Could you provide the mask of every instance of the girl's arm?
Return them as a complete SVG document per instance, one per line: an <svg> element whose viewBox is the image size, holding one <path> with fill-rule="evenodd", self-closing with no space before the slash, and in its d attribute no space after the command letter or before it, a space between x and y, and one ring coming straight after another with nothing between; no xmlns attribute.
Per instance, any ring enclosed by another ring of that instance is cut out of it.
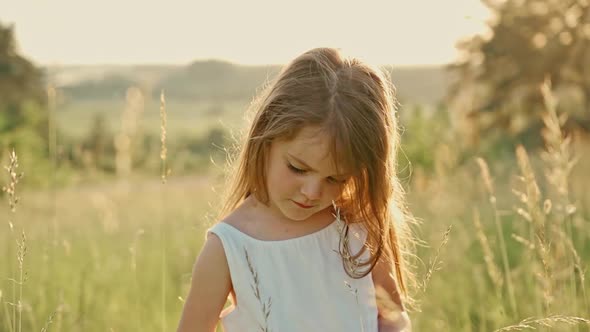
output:
<svg viewBox="0 0 590 332"><path fill-rule="evenodd" d="M378 322L378 332L411 332L411 322L409 317L406 311L402 311L400 319L394 320L390 320L380 316Z"/></svg>
<svg viewBox="0 0 590 332"><path fill-rule="evenodd" d="M190 290L184 305L182 316L178 327L177 332L214 332L219 319L219 315L227 299L231 286L231 282L229 269L221 241L216 235L209 233L205 244L194 265Z"/></svg>
<svg viewBox="0 0 590 332"><path fill-rule="evenodd" d="M393 270L391 262L387 262L382 255L372 271L372 276L377 295L378 319L378 332L411 332L411 322L409 316L405 310L398 291L395 279L392 273Z"/></svg>

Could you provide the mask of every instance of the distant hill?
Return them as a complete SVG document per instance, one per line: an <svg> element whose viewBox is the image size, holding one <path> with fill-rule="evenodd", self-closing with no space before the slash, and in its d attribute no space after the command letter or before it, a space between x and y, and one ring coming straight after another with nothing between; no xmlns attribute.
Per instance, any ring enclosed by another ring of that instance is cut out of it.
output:
<svg viewBox="0 0 590 332"><path fill-rule="evenodd" d="M153 98L157 98L163 88L168 98L186 101L199 100L215 101L220 100L249 100L267 79L271 79L280 71L280 66L244 66L216 60L206 61L197 61L187 66L173 65L144 65L138 66L110 65L66 66L45 68L48 80L57 85L65 94L67 98L74 100L123 98L128 86L137 85L152 91ZM383 68L390 74L397 89L398 98L404 103L436 104L443 98L450 81L450 76L442 66L429 66L395 67L390 66Z"/></svg>
<svg viewBox="0 0 590 332"><path fill-rule="evenodd" d="M447 89L452 81L452 75L446 70L444 66L440 65L438 66L430 66L394 67L389 70L392 80L396 88L398 98L403 102L426 104L434 105L441 101L446 94Z"/></svg>

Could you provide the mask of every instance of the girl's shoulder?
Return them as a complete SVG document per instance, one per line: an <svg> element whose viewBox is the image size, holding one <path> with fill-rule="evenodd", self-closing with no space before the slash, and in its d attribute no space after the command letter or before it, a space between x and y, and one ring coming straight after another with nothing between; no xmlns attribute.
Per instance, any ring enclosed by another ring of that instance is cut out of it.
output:
<svg viewBox="0 0 590 332"><path fill-rule="evenodd" d="M256 219L253 219L249 210L243 207L239 207L233 211L222 219L217 222L217 224L221 224L221 226L231 226L231 229L238 231L240 233L250 236L252 231L253 225ZM212 227L220 227L215 225Z"/></svg>
<svg viewBox="0 0 590 332"><path fill-rule="evenodd" d="M213 228L221 228L221 231L229 232L241 238L245 238L259 242L274 243L276 244L305 237L319 233L335 223L334 218L330 218L329 214L323 213L323 218L317 218L312 221L294 222L290 224L276 221L266 213L260 213L259 209L253 208L246 203L233 211L217 223Z"/></svg>

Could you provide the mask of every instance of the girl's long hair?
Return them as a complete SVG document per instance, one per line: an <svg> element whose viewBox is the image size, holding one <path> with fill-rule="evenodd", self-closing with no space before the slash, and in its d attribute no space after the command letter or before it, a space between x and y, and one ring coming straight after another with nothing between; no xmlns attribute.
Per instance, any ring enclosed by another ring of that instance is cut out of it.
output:
<svg viewBox="0 0 590 332"><path fill-rule="evenodd" d="M305 126L319 126L331 139L331 154L336 165L352 172L353 176L346 184L340 200L336 202L345 223L362 223L367 231L366 245L360 252L352 253L347 245L341 253L346 271L351 277L358 278L366 276L373 268L379 259L386 259L393 267L400 295L406 304L411 298L408 293L407 282L416 283L408 263L410 248L414 243L409 225L415 220L406 207L404 191L396 172L396 156L400 141L393 85L383 73L356 58L344 58L339 50L330 48L317 48L304 53L285 66L279 74L254 100L250 109L254 114L253 122L237 158L231 164L233 168L220 218L230 213L247 197L252 194L262 202L268 202L268 194L265 180L266 160L271 142L276 139L288 139L295 136ZM370 253L369 258L361 261L360 256L368 249ZM344 242L347 243L348 232L344 233Z"/></svg>

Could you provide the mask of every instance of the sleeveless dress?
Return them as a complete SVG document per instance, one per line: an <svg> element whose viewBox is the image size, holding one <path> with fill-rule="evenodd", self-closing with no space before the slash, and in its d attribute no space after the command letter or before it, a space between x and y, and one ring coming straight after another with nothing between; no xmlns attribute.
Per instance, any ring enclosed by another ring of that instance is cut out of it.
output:
<svg viewBox="0 0 590 332"><path fill-rule="evenodd" d="M225 332L378 332L375 291L371 273L361 279L355 279L348 276L344 269L342 259L339 253L340 237L345 223L337 217L334 222L317 232L286 240L269 241L256 239L223 222L218 223L207 231L220 237L226 255L236 299L236 306L223 312L220 318ZM366 231L361 225L350 224L349 229L349 246L353 255L361 248L366 237ZM361 257L365 260L369 254L367 250Z"/></svg>

